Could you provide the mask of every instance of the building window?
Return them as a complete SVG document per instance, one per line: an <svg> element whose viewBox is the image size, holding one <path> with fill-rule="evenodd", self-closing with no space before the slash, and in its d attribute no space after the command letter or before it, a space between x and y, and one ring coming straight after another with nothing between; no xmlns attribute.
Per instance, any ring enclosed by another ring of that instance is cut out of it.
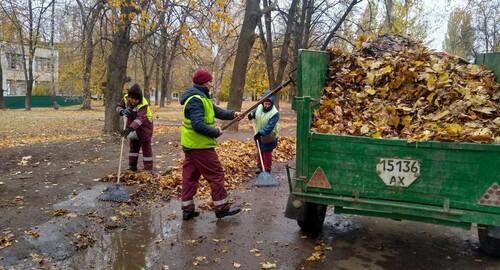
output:
<svg viewBox="0 0 500 270"><path fill-rule="evenodd" d="M35 63L36 71L41 72L51 72L52 70L53 64L52 66L51 60L50 58L40 57L35 57Z"/></svg>
<svg viewBox="0 0 500 270"><path fill-rule="evenodd" d="M11 69L18 70L22 69L22 60L23 58L21 54L19 54L9 53L8 55L7 53L8 67Z"/></svg>
<svg viewBox="0 0 500 270"><path fill-rule="evenodd" d="M26 81L18 80L7 80L7 95L15 96L16 95L26 95Z"/></svg>

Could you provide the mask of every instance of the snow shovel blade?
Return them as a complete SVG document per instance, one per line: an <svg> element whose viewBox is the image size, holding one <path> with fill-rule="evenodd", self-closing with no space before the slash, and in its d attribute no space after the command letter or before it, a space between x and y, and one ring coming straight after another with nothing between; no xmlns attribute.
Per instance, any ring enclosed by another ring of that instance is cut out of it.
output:
<svg viewBox="0 0 500 270"><path fill-rule="evenodd" d="M130 202L131 200L130 196L127 191L123 186L116 184L106 188L98 197L99 200L103 201L124 202Z"/></svg>
<svg viewBox="0 0 500 270"><path fill-rule="evenodd" d="M269 172L263 171L258 175L258 176L254 185L255 186L259 187L278 186L279 184L279 183Z"/></svg>

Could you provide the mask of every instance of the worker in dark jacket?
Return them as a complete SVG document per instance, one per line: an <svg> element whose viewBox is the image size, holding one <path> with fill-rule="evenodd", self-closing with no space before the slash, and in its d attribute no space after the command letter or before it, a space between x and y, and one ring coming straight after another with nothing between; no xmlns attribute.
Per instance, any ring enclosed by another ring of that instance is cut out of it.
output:
<svg viewBox="0 0 500 270"><path fill-rule="evenodd" d="M194 85L183 92L180 100L183 110L184 117L181 129L181 143L185 156L182 175L182 201L183 219L188 220L199 215L199 212L195 211L195 206L193 198L197 191L199 179L201 175L209 182L211 190L211 194L216 217L219 218L235 215L242 210L238 207L232 207L228 201L228 197L227 192L224 186L224 173L215 148L217 144L216 138L222 135L222 130L215 126L215 118L226 120L231 120L235 118L240 117L240 113L220 108L214 105L209 92L212 85L212 75L207 70L199 69L193 75L192 80Z"/></svg>
<svg viewBox="0 0 500 270"><path fill-rule="evenodd" d="M274 103L275 101L275 95L265 99L255 110L248 114L248 119L251 120L255 119L255 130L254 139L259 141L260 150L262 154L263 164L265 171L270 172L272 167L272 151L277 147L279 127L278 129L279 113ZM260 157L257 155L257 162L259 169L256 173L261 173ZM263 96L267 96L270 92L266 91Z"/></svg>
<svg viewBox="0 0 500 270"><path fill-rule="evenodd" d="M153 131L153 116L152 111L147 101L143 96L140 86L138 84L134 84L128 91L128 92L117 106L116 111L122 116L127 117L126 125L121 135L129 139L130 148L128 156L129 160L129 170L133 171L137 171L137 166L140 150L142 147L144 170L152 172L153 168L153 158L151 142Z"/></svg>

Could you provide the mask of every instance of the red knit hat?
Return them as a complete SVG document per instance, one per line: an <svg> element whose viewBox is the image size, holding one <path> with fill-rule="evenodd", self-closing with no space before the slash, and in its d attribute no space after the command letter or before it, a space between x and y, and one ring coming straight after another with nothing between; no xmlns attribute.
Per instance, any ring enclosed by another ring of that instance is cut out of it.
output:
<svg viewBox="0 0 500 270"><path fill-rule="evenodd" d="M193 74L192 79L194 84L196 84L201 85L205 83L213 80L213 77L210 72L204 69L199 69Z"/></svg>

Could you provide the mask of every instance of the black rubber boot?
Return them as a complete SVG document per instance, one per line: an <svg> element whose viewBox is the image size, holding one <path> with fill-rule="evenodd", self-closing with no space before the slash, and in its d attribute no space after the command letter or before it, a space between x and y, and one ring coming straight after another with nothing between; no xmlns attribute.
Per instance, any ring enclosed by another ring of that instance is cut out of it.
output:
<svg viewBox="0 0 500 270"><path fill-rule="evenodd" d="M231 208L227 208L227 209L220 212L215 212L216 217L220 219L220 218L237 215L237 214L241 212L241 208L239 207L229 207Z"/></svg>
<svg viewBox="0 0 500 270"><path fill-rule="evenodd" d="M196 211L183 211L183 220L187 221L188 220L193 219L191 218L197 217L201 214L200 213Z"/></svg>
<svg viewBox="0 0 500 270"><path fill-rule="evenodd" d="M129 166L128 169L129 171L136 172L138 170L137 166Z"/></svg>

